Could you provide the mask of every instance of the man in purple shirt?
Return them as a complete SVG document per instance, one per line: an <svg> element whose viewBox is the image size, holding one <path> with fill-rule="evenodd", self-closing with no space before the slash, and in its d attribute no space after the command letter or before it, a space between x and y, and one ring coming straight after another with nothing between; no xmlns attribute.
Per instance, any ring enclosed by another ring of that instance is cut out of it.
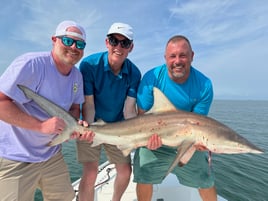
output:
<svg viewBox="0 0 268 201"><path fill-rule="evenodd" d="M57 145L52 147L46 146L49 142L63 131L66 125L64 121L57 117L49 117L34 101L27 99L17 86L18 84L27 86L37 93L49 99L71 113L74 117L79 118L80 112L80 104L84 102L82 76L78 69L73 66L82 58L84 52L86 36L84 28L72 21L63 21L58 26L55 34L52 38L52 43L53 47L51 52L45 52L27 53L15 59L0 78L0 127L1 131L0 138L0 201L7 201L13 200L28 201L34 200L34 195L36 188L41 188L44 200L71 201L74 196L74 192L72 188L67 167L63 159L61 152L61 145ZM73 136L79 136L77 132Z"/></svg>

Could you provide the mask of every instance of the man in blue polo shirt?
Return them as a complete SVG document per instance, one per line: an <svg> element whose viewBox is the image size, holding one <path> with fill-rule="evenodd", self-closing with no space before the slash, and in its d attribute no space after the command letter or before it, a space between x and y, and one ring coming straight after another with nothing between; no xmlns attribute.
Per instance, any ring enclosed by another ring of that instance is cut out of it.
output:
<svg viewBox="0 0 268 201"><path fill-rule="evenodd" d="M105 41L108 51L94 54L87 57L80 63L80 70L83 76L85 99L82 109L83 119L90 123L100 119L106 122L114 122L119 121L136 116L136 104L137 88L140 81L141 75L139 70L127 57L133 48L133 36L132 27L127 24L121 23L113 23L109 30ZM101 146L94 147L90 147L90 144L82 141L77 141L78 161L83 164L83 173L79 188L79 201L94 201L94 186L98 171L98 167L101 151ZM115 179L114 190L112 201L120 201L121 197L128 185L131 173L130 157L124 157L119 149L112 145L104 144L103 146L110 162L114 163L117 171L117 178Z"/></svg>

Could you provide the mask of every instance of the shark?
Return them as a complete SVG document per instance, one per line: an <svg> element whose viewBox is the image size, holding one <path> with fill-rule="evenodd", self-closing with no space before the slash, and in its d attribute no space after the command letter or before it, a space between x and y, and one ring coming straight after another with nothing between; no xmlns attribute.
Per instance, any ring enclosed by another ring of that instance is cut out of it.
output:
<svg viewBox="0 0 268 201"><path fill-rule="evenodd" d="M130 119L112 123L106 123L102 121L98 121L91 124L87 127L78 124L77 120L69 113L54 103L23 85L18 85L26 97L34 101L46 112L51 116L56 116L64 120L67 126L62 133L57 135L47 146L54 146L68 140L74 131L81 133L81 135L87 131L93 131L95 135L91 146L95 146L106 143L117 146L125 156L129 155L135 149L146 146L149 138L154 134L158 134L161 138L163 145L177 148L177 155L169 169L167 175L177 165L182 166L186 164L197 150L206 150L210 153L225 154L237 154L248 153L259 154L265 152L255 145L226 125L210 117L190 112L179 110L174 106L158 88L154 87L153 91L154 97L154 103L151 109L146 113Z"/></svg>

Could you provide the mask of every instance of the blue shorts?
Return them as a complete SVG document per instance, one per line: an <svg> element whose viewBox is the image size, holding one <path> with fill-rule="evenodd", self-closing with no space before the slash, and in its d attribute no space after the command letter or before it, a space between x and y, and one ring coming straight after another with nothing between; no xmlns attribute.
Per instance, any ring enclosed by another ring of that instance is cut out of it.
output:
<svg viewBox="0 0 268 201"><path fill-rule="evenodd" d="M134 182L138 183L149 184L157 184L161 183L169 168L176 157L176 149L164 146L163 146L158 149L153 151L146 148L140 148L136 150L134 158L133 170L134 174ZM182 167L177 166L173 169L172 173L176 175L181 184L192 187L197 188L209 188L214 186L214 174L211 167L209 166L208 161L207 152L196 151L195 153L188 163Z"/></svg>

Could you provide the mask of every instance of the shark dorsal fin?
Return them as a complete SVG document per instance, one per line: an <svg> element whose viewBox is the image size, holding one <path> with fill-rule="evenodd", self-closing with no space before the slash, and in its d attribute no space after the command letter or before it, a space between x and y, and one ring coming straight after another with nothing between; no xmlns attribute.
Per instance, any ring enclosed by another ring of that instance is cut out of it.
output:
<svg viewBox="0 0 268 201"><path fill-rule="evenodd" d="M167 98L158 88L154 87L153 90L154 99L154 103L152 107L147 113L155 113L171 111L176 111L177 109L175 107Z"/></svg>

